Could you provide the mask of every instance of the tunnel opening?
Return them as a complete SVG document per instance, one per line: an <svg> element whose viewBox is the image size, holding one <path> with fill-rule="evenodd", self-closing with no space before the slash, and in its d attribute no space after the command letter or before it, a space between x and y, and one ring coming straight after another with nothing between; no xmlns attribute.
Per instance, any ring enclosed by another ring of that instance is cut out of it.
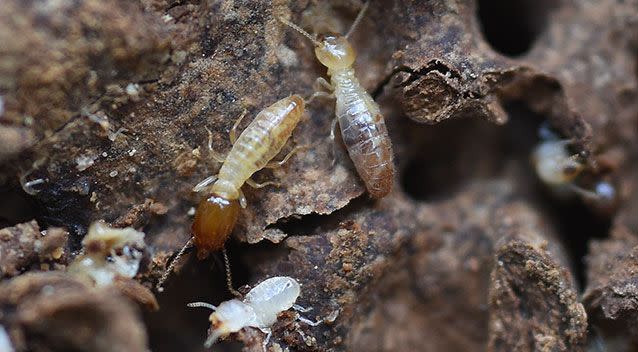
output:
<svg viewBox="0 0 638 352"><path fill-rule="evenodd" d="M531 0L510 1L506 0L479 0L477 14L479 22L486 40L491 45L493 49L504 55L514 57L522 55L529 51L538 37L546 27L550 13L558 6L556 1L546 0L535 1Z"/></svg>

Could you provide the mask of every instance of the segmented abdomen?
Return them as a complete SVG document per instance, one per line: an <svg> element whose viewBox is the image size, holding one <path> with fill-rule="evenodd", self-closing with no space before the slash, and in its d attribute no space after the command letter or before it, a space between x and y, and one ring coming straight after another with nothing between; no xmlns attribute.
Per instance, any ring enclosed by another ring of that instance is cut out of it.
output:
<svg viewBox="0 0 638 352"><path fill-rule="evenodd" d="M392 188L394 173L393 155L391 143L384 120L377 105L372 98L359 83L352 69L332 73L331 82L335 89L336 103L336 113L339 123L343 140L350 156L371 197L380 198L388 194Z"/></svg>
<svg viewBox="0 0 638 352"><path fill-rule="evenodd" d="M261 169L278 154L286 143L304 113L304 101L299 95L292 95L277 102L261 111L239 136L225 160L219 172L217 181L213 186L212 191L216 192L216 188L227 188L232 186L238 191L248 178ZM228 193L230 190L222 190Z"/></svg>

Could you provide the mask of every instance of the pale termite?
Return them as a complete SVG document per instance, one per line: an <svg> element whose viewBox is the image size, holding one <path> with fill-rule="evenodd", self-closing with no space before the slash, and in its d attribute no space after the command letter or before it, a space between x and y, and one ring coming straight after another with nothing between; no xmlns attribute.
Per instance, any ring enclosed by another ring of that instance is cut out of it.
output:
<svg viewBox="0 0 638 352"><path fill-rule="evenodd" d="M205 307L214 311L209 318L211 325L211 332L204 345L207 349L219 339L225 337L246 327L251 327L259 329L266 334L263 344L264 352L272 334L271 327L277 320L278 314L291 308L304 312L309 310L296 305L295 303L301 292L300 284L294 278L282 276L266 279L253 288L241 299L233 299L223 302L217 306L203 302L196 302L188 304L189 307ZM299 316L298 320L313 326L320 324Z"/></svg>
<svg viewBox="0 0 638 352"><path fill-rule="evenodd" d="M344 143L359 175L364 182L367 190L372 198L382 198L391 191L394 177L394 168L392 147L384 119L377 104L370 95L361 85L355 75L353 67L356 55L354 50L347 39L361 20L368 6L367 2L360 11L347 34L343 35L335 33L322 34L315 38L294 23L280 17L281 21L311 40L315 47L315 55L321 64L327 67L327 74L330 78L330 83L319 77L318 82L331 91L336 100L335 113L336 117L332 125L331 136L334 140L334 131L338 122Z"/></svg>
<svg viewBox="0 0 638 352"><path fill-rule="evenodd" d="M218 155L211 150L214 158L222 164L217 176L211 176L196 185L193 190L206 194L197 207L191 229L192 237L180 251L158 283L160 290L162 285L183 253L194 244L197 250L197 257L201 259L206 258L211 252L222 250L228 271L228 259L224 248L224 244L233 230L239 216L240 207L245 208L247 203L240 188L246 183L255 188L278 184L271 181L259 184L250 179L254 173L264 168L272 168L280 166L296 151L303 147L295 147L281 162L270 162L281 151L305 112L305 101L300 95L292 95L278 101L261 111L237 138L235 131L243 116L239 118L231 130L230 137L232 148L225 158ZM229 289L235 293L230 284L230 275L228 275Z"/></svg>

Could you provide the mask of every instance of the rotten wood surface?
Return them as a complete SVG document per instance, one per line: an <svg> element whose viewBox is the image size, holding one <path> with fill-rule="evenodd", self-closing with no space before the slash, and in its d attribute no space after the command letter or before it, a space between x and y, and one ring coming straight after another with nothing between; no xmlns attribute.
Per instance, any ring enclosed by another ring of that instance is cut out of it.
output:
<svg viewBox="0 0 638 352"><path fill-rule="evenodd" d="M631 289L619 298L617 288L632 282L632 253L636 234L634 196L637 102L638 3L621 0L536 2L527 20L540 25L527 51L518 56L503 55L480 28L499 16L477 15L481 1L442 0L373 2L351 41L359 54L355 66L359 78L381 105L395 148L398 174L394 193L379 202L370 201L341 143L333 156L329 133L335 102L318 98L308 106L305 120L295 130L291 144L311 146L280 169L257 173L257 181L276 179L281 187L244 190L248 201L230 242L231 260L239 284L254 284L274 275L292 275L303 284L300 304L313 307L311 318L325 320L318 328L297 324L292 313L284 314L274 328L273 343L292 350L522 350L583 350L593 344L622 342L630 348L637 335L629 323L635 315ZM43 280L27 271L60 269L77 255L89 222L99 219L144 230L152 256L136 279L142 287L122 282L120 292L149 309L155 306L147 288L154 285L174 253L188 240L192 209L199 197L190 190L196 183L219 170L207 146L210 134L214 150L224 153L230 149L228 130L245 109L250 117L275 101L292 93L310 96L315 78L326 72L314 58L311 42L276 20L280 15L313 32L331 30L345 33L361 6L361 1L246 1L212 0L175 2L158 0L57 2L6 0L0 11L0 42L7 43L0 51L0 181L28 199L37 222L9 221L0 234L1 290ZM150 339L137 334L136 342L158 351L167 349L200 350L206 330L206 314L186 311L183 302L203 300L216 304L228 298L221 264L189 258L163 294L157 294L161 310L145 314L143 323L124 307L121 314L149 327ZM588 164L579 186L590 187L600 179L616 185L620 201L610 205L586 199L561 200L536 181L528 159L540 122L546 122L568 140ZM53 351L20 320L26 306L14 299L12 316L4 307L0 319L18 350ZM248 328L229 339L242 342L246 350L261 350L262 333ZM56 340L97 351L108 350L90 341L83 345L63 334ZM83 288L92 300L108 300L103 294ZM587 267L580 264L588 243L592 245ZM52 337L66 325L46 324ZM47 309L32 312L48 322ZM40 230L57 234L43 240ZM59 273L54 280L73 280Z"/></svg>

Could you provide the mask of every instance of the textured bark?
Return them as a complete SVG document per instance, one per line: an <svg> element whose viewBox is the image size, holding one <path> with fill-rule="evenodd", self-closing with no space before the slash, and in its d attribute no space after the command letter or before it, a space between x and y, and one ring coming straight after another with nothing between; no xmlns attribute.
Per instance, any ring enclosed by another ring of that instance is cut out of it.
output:
<svg viewBox="0 0 638 352"><path fill-rule="evenodd" d="M567 351L584 350L587 331L587 318L583 306L579 303L569 274L547 255L544 249L518 241L513 241L500 248L496 255L497 262L492 274L491 290L489 299L491 311L489 349L496 351Z"/></svg>
<svg viewBox="0 0 638 352"><path fill-rule="evenodd" d="M378 201L371 201L339 139L333 156L329 133L334 111L333 100L317 99L307 106L306 118L293 133L291 144L311 146L279 169L257 173L256 181L276 179L282 186L244 190L248 203L228 244L237 283L252 285L274 275L292 275L303 284L299 304L315 308L307 316L325 323L315 328L297 323L294 312L285 312L274 327L273 343L292 350L426 350L584 350L587 328L593 332L590 345L621 342L629 347L636 336L631 323L636 314L631 290L617 291L631 282L636 225L636 166L638 3L634 0L576 0L523 2L520 21L534 24L531 38L514 38L530 48L517 56L504 54L482 27L495 24L502 34L511 30L494 13L476 14L485 1L447 0L419 1L371 1L368 13L350 39L358 54L355 69L360 80L380 104L394 146L397 171L393 193ZM60 269L77 255L82 237L93 219L144 230L151 255L134 282L118 282L119 293L150 309L156 308L155 296L146 289L156 283L171 257L188 241L192 209L199 200L191 187L218 170L206 143L222 154L229 150L228 130L245 109L249 112L240 129L263 108L292 93L310 96L315 78L326 73L314 57L311 42L277 20L281 15L311 32L346 31L363 3L359 0L341 1L120 0L102 1L4 0L0 13L0 119L0 192L27 198L30 209L13 219L13 203L0 206L0 267L7 286L45 280L24 271ZM190 311L183 304L200 300L217 304L228 297L220 258L200 262L188 255L159 298L160 310L143 317L154 350L199 350L205 337L207 312ZM588 198L564 201L546 191L535 177L528 158L540 123L547 121L588 165L576 184L588 190L601 179L616 185L619 198L611 203ZM48 335L22 334L34 325L19 326L9 333L17 349L56 350L45 343L68 327L50 321ZM228 339L241 342L246 350L261 350L262 332L246 328ZM102 302L104 294L80 287L93 302ZM579 265L588 242L592 245L587 268ZM96 351L109 350L88 338L81 341ZM583 302L589 318L578 299L579 285L586 288ZM72 286L73 279L60 274L54 279ZM62 307L73 303L60 296L53 300ZM139 326L129 309L118 311ZM147 345L146 338L138 334L136 347ZM77 301L83 311L99 308ZM6 330L15 324L0 320ZM124 304L118 294L112 304Z"/></svg>
<svg viewBox="0 0 638 352"><path fill-rule="evenodd" d="M148 343L144 327L136 311L131 304L114 290L96 290L85 285L81 282L59 273L29 273L0 284L0 302L2 306L2 325L9 335L16 350L49 351L71 350L76 351L143 351Z"/></svg>
<svg viewBox="0 0 638 352"><path fill-rule="evenodd" d="M0 274L4 277L11 277L30 270L48 270L63 269L69 256L69 252L66 244L68 233L62 229L58 228L51 228L41 232L36 220L30 222L6 228L0 230Z"/></svg>

